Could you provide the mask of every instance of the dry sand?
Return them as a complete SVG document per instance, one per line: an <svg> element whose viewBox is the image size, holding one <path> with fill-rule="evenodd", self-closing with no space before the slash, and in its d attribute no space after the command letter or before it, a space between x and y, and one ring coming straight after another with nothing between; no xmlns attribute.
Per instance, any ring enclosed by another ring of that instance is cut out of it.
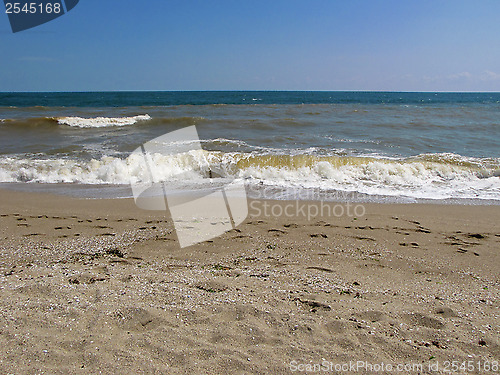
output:
<svg viewBox="0 0 500 375"><path fill-rule="evenodd" d="M317 217L309 221L303 217L249 217L240 227L213 240L180 250L171 220L164 213L139 210L131 200L82 200L46 195L0 191L0 348L0 374L140 373L241 374L285 374L327 361L333 368L357 361L370 365L394 365L393 371L366 370L360 365L357 372L341 371L336 373L397 373L395 365L423 365L402 373L445 374L446 361L466 362L471 370L454 373L490 373L480 366L500 360L500 237L499 230L500 206L405 205L367 204L365 217Z"/></svg>

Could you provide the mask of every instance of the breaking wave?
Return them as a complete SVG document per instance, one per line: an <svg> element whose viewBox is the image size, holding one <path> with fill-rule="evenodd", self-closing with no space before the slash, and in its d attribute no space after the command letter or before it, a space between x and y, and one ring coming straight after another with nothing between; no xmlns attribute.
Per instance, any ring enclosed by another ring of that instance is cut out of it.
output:
<svg viewBox="0 0 500 375"><path fill-rule="evenodd" d="M11 157L0 158L0 182L70 183L91 184L118 184L183 181L191 184L206 183L211 179L224 179L243 178L251 183L285 187L314 188L356 192L371 195L396 196L430 199L440 199L455 198L500 200L500 158L468 158L453 154L424 154L408 158L394 158L347 156L318 156L309 154L289 155L252 152L230 152L194 150L189 152L171 155L157 154L132 154L126 158L108 157L93 160L47 159L43 160Z"/></svg>
<svg viewBox="0 0 500 375"><path fill-rule="evenodd" d="M72 126L72 127L89 128L96 128L112 126L121 126L132 125L140 121L144 121L151 120L151 117L147 114L143 115L139 115L130 117L96 117L92 118L70 117L64 117L54 118L59 123L57 124Z"/></svg>

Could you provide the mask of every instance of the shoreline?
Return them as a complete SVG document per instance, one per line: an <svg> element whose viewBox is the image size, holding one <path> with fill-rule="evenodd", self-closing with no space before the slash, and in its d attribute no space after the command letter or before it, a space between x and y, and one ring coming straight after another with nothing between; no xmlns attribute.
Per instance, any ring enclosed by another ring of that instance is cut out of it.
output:
<svg viewBox="0 0 500 375"><path fill-rule="evenodd" d="M332 191L312 189L300 191L294 188L290 188L291 196L280 200L274 196L262 198L262 194L252 186L248 195L248 200L288 202L306 202L345 203L360 204L419 205L484 206L500 206L500 200L486 199L456 198L437 199L423 198L416 198L405 196L373 195L337 190ZM29 194L43 194L64 197L70 199L93 199L97 200L132 199L132 192L129 184L120 185L104 184L46 183L1 182L0 191L8 191ZM268 186L267 189L277 189L279 195L285 196L287 189ZM208 191L206 185L203 189ZM292 199L294 195L298 199ZM317 197L312 199L309 197Z"/></svg>
<svg viewBox="0 0 500 375"><path fill-rule="evenodd" d="M338 364L359 361L396 364L415 363L426 366L437 361L500 361L500 309L496 301L500 300L499 206L486 206L365 203L365 215L357 217L277 217L253 216L220 237L181 249L168 212L138 210L132 199L78 199L61 196L0 190L0 265L1 341L0 366L1 372L102 373L138 372L199 373L290 373L291 364L319 364L323 359ZM285 201L265 201L284 210Z"/></svg>

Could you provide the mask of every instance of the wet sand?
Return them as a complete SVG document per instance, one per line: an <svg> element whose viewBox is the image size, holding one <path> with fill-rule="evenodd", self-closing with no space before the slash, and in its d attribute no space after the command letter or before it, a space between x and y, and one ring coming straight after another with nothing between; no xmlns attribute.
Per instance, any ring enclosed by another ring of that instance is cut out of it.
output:
<svg viewBox="0 0 500 375"><path fill-rule="evenodd" d="M474 373L485 373L481 363L500 361L500 257L500 206L481 206L364 204L365 216L269 217L252 209L244 223L221 237L180 250L172 222L165 212L141 211L132 200L86 200L1 190L0 207L0 372L17 374L48 373L54 374L95 373L286 374L320 364L333 366L362 360L366 366L381 364L423 366L404 373L445 373L446 361L474 361ZM375 373L361 366L356 373ZM439 362L438 372L428 367ZM283 206L290 202L267 202ZM252 207L264 207L258 200Z"/></svg>

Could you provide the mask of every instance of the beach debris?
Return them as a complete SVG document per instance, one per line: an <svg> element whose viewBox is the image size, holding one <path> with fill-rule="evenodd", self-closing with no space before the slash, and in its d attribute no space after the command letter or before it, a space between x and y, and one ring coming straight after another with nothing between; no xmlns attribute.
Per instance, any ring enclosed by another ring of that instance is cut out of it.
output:
<svg viewBox="0 0 500 375"><path fill-rule="evenodd" d="M226 290L229 288L225 285L214 281L206 281L208 282L203 282L195 284L194 287L201 290L212 293L221 292Z"/></svg>
<svg viewBox="0 0 500 375"><path fill-rule="evenodd" d="M432 340L434 341L431 341L431 344L436 347L442 349L446 349L447 347L448 346L436 340Z"/></svg>
<svg viewBox="0 0 500 375"><path fill-rule="evenodd" d="M99 281L106 281L106 278L101 276L93 275L88 273L84 273L79 275L69 278L68 282L71 284L77 285L82 284L92 284Z"/></svg>
<svg viewBox="0 0 500 375"><path fill-rule="evenodd" d="M251 274L248 276L253 277L262 278L266 278L270 276L268 273L261 273L257 274Z"/></svg>
<svg viewBox="0 0 500 375"><path fill-rule="evenodd" d="M114 256L121 258L123 258L125 255L120 249L116 248L111 248L113 249L108 249L106 252L106 254Z"/></svg>
<svg viewBox="0 0 500 375"><path fill-rule="evenodd" d="M311 300L303 299L302 299L298 297L294 299L294 300L299 302L306 306L311 307L310 311L312 312L316 312L319 308L319 310L329 311L331 310L331 306L324 303L319 302Z"/></svg>
<svg viewBox="0 0 500 375"><path fill-rule="evenodd" d="M233 269L231 267L219 264L216 264L212 265L212 268L216 270L229 270Z"/></svg>

